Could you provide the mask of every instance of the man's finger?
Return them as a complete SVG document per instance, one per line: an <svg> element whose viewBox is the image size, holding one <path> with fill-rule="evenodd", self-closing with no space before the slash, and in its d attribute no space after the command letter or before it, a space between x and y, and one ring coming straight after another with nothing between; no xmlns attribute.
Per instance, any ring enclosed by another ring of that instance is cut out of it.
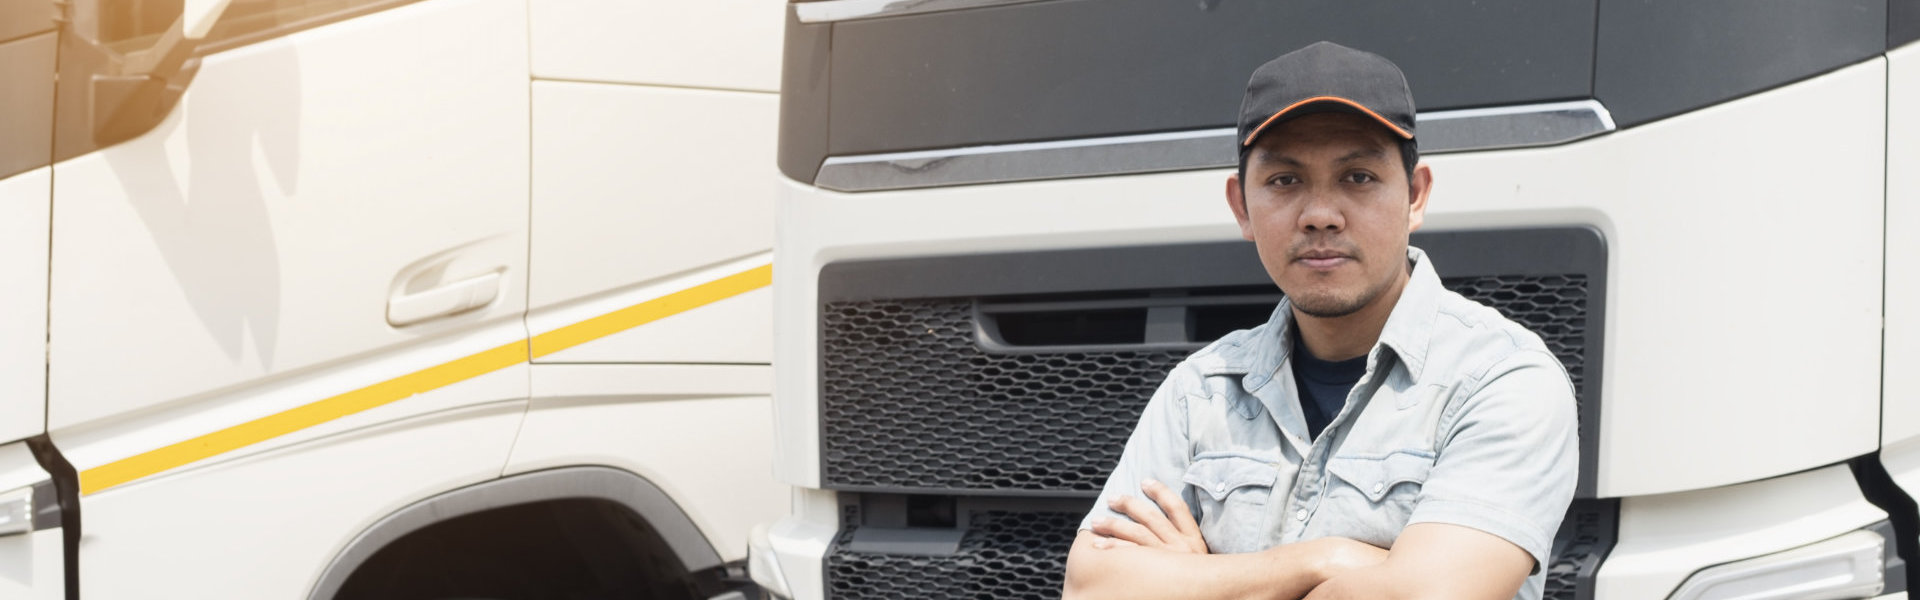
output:
<svg viewBox="0 0 1920 600"><path fill-rule="evenodd" d="M1155 535L1158 545L1177 545L1184 548L1186 544L1184 538L1158 506L1143 499L1127 495L1122 495L1113 499L1110 505L1114 510L1127 515L1135 522L1143 526Z"/></svg>
<svg viewBox="0 0 1920 600"><path fill-rule="evenodd" d="M1096 534L1117 540L1121 540L1144 546L1157 547L1163 545L1159 538L1144 526L1126 519L1106 519L1093 522L1091 530Z"/></svg>
<svg viewBox="0 0 1920 600"><path fill-rule="evenodd" d="M1126 547L1136 547L1139 545L1127 540L1107 537L1097 537L1092 545L1097 549L1104 549Z"/></svg>
<svg viewBox="0 0 1920 600"><path fill-rule="evenodd" d="M1202 534L1197 523L1193 518L1191 511L1178 492L1166 485L1151 479L1145 482L1142 487L1146 494L1154 500L1178 531L1189 536L1198 536Z"/></svg>

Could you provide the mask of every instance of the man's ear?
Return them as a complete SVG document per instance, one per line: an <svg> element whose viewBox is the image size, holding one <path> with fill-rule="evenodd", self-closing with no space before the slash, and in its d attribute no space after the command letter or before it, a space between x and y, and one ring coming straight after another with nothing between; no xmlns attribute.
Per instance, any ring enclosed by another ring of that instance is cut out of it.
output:
<svg viewBox="0 0 1920 600"><path fill-rule="evenodd" d="M1254 240L1253 233L1249 225L1250 220L1244 195L1244 188L1241 183L1238 173L1230 175L1226 180L1225 193L1227 202L1241 230L1243 238L1250 241Z"/></svg>
<svg viewBox="0 0 1920 600"><path fill-rule="evenodd" d="M1433 183L1431 171L1427 165L1423 162L1416 165L1409 183L1410 192L1409 217L1409 232L1416 231L1424 224L1424 215Z"/></svg>

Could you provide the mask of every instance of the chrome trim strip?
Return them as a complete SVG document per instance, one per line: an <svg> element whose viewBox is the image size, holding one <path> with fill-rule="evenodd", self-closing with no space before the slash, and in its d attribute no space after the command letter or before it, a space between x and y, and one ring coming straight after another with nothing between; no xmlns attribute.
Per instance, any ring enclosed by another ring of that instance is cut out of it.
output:
<svg viewBox="0 0 1920 600"><path fill-rule="evenodd" d="M873 191L1232 167L1238 163L1234 128L1213 129L904 152L830 157L824 161L814 182L818 187L847 192ZM1594 99L1420 113L1417 118L1421 152L1428 154L1542 146L1566 143L1613 131L1617 128L1605 107Z"/></svg>
<svg viewBox="0 0 1920 600"><path fill-rule="evenodd" d="M814 183L821 187L842 191L868 191L1196 169L1233 165L1238 160L1232 142L1234 128L985 146L924 151L826 158Z"/></svg>
<svg viewBox="0 0 1920 600"><path fill-rule="evenodd" d="M1454 110L1419 114L1416 122L1422 152L1436 153L1541 146L1570 142L1615 130L1616 126L1607 109L1595 99L1574 101Z"/></svg>
<svg viewBox="0 0 1920 600"><path fill-rule="evenodd" d="M993 6L1035 2L1041 0L823 0L794 3L799 22L808 23L833 22L957 10Z"/></svg>

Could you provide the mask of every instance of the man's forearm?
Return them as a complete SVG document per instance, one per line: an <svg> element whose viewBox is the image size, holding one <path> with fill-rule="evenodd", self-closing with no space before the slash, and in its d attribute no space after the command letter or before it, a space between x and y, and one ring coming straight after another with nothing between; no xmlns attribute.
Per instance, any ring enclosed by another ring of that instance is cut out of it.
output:
<svg viewBox="0 0 1920 600"><path fill-rule="evenodd" d="M1409 585L1402 573L1386 566L1382 565L1370 568L1354 570L1328 579L1305 596L1305 600L1416 600L1423 591L1435 592L1436 597L1441 597L1438 591Z"/></svg>
<svg viewBox="0 0 1920 600"><path fill-rule="evenodd" d="M1388 558L1379 565L1334 574L1306 596L1307 600L1506 600L1513 598L1526 579L1534 560L1527 552L1497 537L1460 526L1432 523L1411 525L1402 532Z"/></svg>
<svg viewBox="0 0 1920 600"><path fill-rule="evenodd" d="M1384 554L1385 551L1347 540L1314 541L1280 546L1256 553L1215 555L1182 553L1139 547L1093 548L1094 533L1082 531L1069 555L1064 594L1065 599L1186 598L1213 599L1267 599L1298 600L1326 579L1336 565L1351 561L1353 557L1329 557L1331 551L1354 553L1353 549L1334 546L1340 541Z"/></svg>

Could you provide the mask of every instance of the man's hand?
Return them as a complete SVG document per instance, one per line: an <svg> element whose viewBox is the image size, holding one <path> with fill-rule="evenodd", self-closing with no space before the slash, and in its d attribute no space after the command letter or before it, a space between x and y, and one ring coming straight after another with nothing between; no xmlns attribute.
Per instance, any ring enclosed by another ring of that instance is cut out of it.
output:
<svg viewBox="0 0 1920 600"><path fill-rule="evenodd" d="M1125 515L1132 520L1106 519L1095 522L1091 530L1102 537L1093 544L1098 550L1124 545L1135 545L1172 551L1200 554L1208 554L1208 547L1188 507L1176 490L1149 478L1141 486L1143 493L1151 502L1138 497L1122 495L1113 499L1108 505L1115 511Z"/></svg>

